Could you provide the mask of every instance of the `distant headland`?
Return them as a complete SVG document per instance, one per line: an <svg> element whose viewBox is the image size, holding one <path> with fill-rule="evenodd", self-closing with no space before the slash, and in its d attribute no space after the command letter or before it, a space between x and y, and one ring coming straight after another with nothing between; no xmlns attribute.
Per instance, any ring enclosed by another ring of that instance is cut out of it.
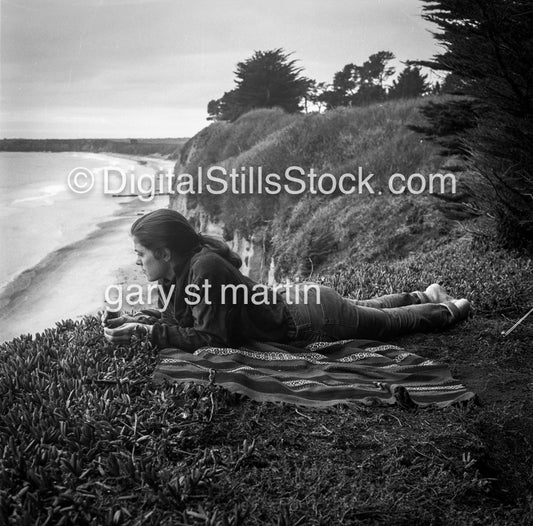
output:
<svg viewBox="0 0 533 526"><path fill-rule="evenodd" d="M182 146L187 142L188 138L158 138L90 139L36 139L10 138L0 140L0 151L19 152L64 152L69 151L103 153L115 153L129 155L159 155L171 159L177 159Z"/></svg>

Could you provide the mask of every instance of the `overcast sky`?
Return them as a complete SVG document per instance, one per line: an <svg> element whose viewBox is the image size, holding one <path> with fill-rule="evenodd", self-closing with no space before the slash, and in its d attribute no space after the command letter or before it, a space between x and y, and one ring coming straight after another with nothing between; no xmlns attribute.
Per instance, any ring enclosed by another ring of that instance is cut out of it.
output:
<svg viewBox="0 0 533 526"><path fill-rule="evenodd" d="M430 57L440 50L428 30L435 29L420 17L422 3L418 0L66 0L1 0L1 94L0 137L70 138L81 137L189 137L207 125L206 103L233 88L235 63L250 57L255 50L267 50L282 47L298 59L304 75L319 81L331 82L334 73L350 62L361 64L371 54L381 50L391 50L396 56L395 66L402 68L400 61Z"/></svg>

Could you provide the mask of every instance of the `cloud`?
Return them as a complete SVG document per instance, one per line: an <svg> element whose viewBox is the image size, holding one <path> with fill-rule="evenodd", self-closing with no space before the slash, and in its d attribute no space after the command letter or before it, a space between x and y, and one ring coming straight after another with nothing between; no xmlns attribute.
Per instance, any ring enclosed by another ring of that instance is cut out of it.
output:
<svg viewBox="0 0 533 526"><path fill-rule="evenodd" d="M2 102L10 117L9 122L26 122L16 116L33 111L36 121L54 114L69 115L74 122L83 115L83 110L130 113L139 135L143 135L141 115L147 118L143 108L166 108L169 120L177 115L173 112L194 108L187 118L188 123L197 114L197 130L205 124L205 109L208 101L233 88L235 64L250 56L254 51L281 47L294 53L306 75L319 81L331 81L333 74L349 62L361 63L372 53L384 49L393 51L399 59L428 58L437 50L421 18L419 0L338 0L331 4L320 0L227 0L220 2L209 0L183 1L165 0L50 0L43 2L24 0L3 1L1 22ZM49 136L53 136L57 120L49 119ZM162 112L149 122L162 122ZM101 134L106 135L108 128L102 125ZM39 129L46 127L47 122L40 122ZM131 133L131 128L125 127L124 134Z"/></svg>

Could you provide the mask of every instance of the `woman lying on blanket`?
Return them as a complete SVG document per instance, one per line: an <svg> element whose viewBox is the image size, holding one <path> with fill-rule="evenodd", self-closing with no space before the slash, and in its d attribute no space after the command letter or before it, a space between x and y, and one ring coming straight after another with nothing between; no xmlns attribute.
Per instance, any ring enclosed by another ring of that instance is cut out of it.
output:
<svg viewBox="0 0 533 526"><path fill-rule="evenodd" d="M275 342L301 346L314 341L332 341L348 339L389 339L400 334L439 330L468 318L471 304L465 299L453 299L437 284L432 284L424 291L394 294L368 300L358 301L344 298L331 288L315 284L295 284L276 289L261 286L239 272L241 260L223 241L197 233L183 216L174 210L160 209L141 217L130 227L138 262L149 281L159 281L161 310L143 311L135 316L124 315L114 318L103 317L105 337L109 342L121 344L129 343L133 335L146 336L160 348L173 347L189 351L205 346L237 347L250 340Z"/></svg>

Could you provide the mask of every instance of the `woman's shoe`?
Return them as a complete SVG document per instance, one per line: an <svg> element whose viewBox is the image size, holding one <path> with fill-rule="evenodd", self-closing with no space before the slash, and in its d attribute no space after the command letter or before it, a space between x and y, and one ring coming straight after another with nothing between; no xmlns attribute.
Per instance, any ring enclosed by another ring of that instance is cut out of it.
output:
<svg viewBox="0 0 533 526"><path fill-rule="evenodd" d="M459 312L459 316L457 321L461 321L472 317L472 308L470 303L467 299L463 298L461 299L451 300L457 308Z"/></svg>
<svg viewBox="0 0 533 526"><path fill-rule="evenodd" d="M454 301L454 298L447 294L443 287L437 283L433 283L427 287L424 293L427 296L431 303L443 303L451 301Z"/></svg>
<svg viewBox="0 0 533 526"><path fill-rule="evenodd" d="M470 302L466 299L462 298L463 299L453 299L450 301L440 303L447 308L451 315L451 323L456 323L464 320L471 317L471 306Z"/></svg>

